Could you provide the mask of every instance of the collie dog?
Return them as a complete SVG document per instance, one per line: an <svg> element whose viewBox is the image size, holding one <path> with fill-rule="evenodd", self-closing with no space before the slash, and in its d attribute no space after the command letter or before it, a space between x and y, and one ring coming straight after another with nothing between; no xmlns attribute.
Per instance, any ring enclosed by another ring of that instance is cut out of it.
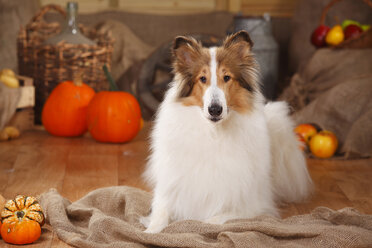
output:
<svg viewBox="0 0 372 248"><path fill-rule="evenodd" d="M257 65L251 50L253 44L247 32L241 31L227 38L221 47L205 48L193 38L180 36L175 39L173 46L175 76L159 108L151 136L151 153L144 176L154 187L151 214L147 217L142 217L141 222L147 227L146 232L153 233L159 232L172 221L185 220L197 220L209 223L220 224L232 219L243 218L250 218L263 214L279 216L276 205L281 202L294 202L304 200L309 193L312 182L307 170L305 159L293 130L293 124L288 115L288 105L283 102L266 103L260 89L257 73Z"/></svg>

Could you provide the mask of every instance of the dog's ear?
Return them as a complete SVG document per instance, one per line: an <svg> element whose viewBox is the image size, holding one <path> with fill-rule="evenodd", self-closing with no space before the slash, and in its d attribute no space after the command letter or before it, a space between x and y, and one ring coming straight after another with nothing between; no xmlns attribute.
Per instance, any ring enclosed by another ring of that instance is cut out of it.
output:
<svg viewBox="0 0 372 248"><path fill-rule="evenodd" d="M226 38L223 45L225 49L231 49L237 51L242 56L246 56L251 50L253 46L253 43L247 31L240 31Z"/></svg>
<svg viewBox="0 0 372 248"><path fill-rule="evenodd" d="M173 54L175 58L177 63L181 65L189 66L198 58L198 54L200 54L201 45L200 47L200 45L195 39L183 36L179 36L175 38L173 45Z"/></svg>
<svg viewBox="0 0 372 248"><path fill-rule="evenodd" d="M224 42L224 47L227 48L231 47L233 45L238 44L240 43L248 46L250 50L253 46L253 43L248 33L248 32L241 30L243 31L240 31L227 37L225 41Z"/></svg>

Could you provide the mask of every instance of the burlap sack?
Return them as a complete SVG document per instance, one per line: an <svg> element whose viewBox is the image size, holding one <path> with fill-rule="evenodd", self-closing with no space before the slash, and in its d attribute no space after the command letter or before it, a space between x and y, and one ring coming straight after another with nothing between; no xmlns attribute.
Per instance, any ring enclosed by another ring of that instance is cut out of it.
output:
<svg viewBox="0 0 372 248"><path fill-rule="evenodd" d="M105 32L110 31L115 41L114 45L114 49L113 53L112 60L111 72L114 80L118 80L121 75L136 62L146 59L149 55L155 48L151 46L142 41L131 29L121 22L112 20L108 20L96 25L98 32L107 33Z"/></svg>
<svg viewBox="0 0 372 248"><path fill-rule="evenodd" d="M371 99L372 93L372 49L356 50L345 50L321 49L316 52L303 69L293 76L290 85L279 99L288 101L295 111L294 117L297 123L317 123L321 128L334 131L339 140L339 153L346 158L367 157L372 155L372 103Z"/></svg>
<svg viewBox="0 0 372 248"><path fill-rule="evenodd" d="M146 247L185 247L202 248L268 247L372 247L372 216L360 214L355 210L348 208L336 211L323 207L317 208L310 214L295 216L285 219L263 216L251 219L244 219L231 221L223 225L215 225L207 224L197 221L183 221L172 223L159 234L150 234L144 233L144 227L139 223L138 218L149 213L151 194L138 189L122 186L117 186L95 190L76 202L72 203L65 199L54 190L44 193L40 198L40 202L46 214L47 220L60 239L70 245L77 247L95 248Z"/></svg>

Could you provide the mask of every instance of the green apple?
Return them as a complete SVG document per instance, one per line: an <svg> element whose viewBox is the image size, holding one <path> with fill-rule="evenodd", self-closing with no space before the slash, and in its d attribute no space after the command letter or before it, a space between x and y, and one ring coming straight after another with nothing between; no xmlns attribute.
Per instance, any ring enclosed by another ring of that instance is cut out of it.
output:
<svg viewBox="0 0 372 248"><path fill-rule="evenodd" d="M361 25L362 30L365 31L369 30L370 29L370 25Z"/></svg>
<svg viewBox="0 0 372 248"><path fill-rule="evenodd" d="M361 24L358 22L353 20L347 19L343 21L341 25L342 29L345 29L348 25L353 24L354 24L361 27Z"/></svg>

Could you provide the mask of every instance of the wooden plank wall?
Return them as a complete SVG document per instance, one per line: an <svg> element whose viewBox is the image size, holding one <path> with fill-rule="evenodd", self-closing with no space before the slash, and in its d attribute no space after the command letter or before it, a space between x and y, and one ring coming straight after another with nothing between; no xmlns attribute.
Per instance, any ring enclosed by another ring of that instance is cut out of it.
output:
<svg viewBox="0 0 372 248"><path fill-rule="evenodd" d="M293 14L296 7L297 3L300 0L241 0L240 7L240 11L245 14L260 15L261 15L266 12L270 13L272 16L279 17L291 17Z"/></svg>
<svg viewBox="0 0 372 248"><path fill-rule="evenodd" d="M270 13L273 17L290 17L292 16L297 3L300 0L76 0L79 4L80 13L89 13L104 10L113 10L111 9L142 13L165 14L185 14L205 12L216 11L229 11L233 13L240 13L246 15L261 15L266 12ZM70 0L39 0L42 5L53 3L56 4L65 5Z"/></svg>

